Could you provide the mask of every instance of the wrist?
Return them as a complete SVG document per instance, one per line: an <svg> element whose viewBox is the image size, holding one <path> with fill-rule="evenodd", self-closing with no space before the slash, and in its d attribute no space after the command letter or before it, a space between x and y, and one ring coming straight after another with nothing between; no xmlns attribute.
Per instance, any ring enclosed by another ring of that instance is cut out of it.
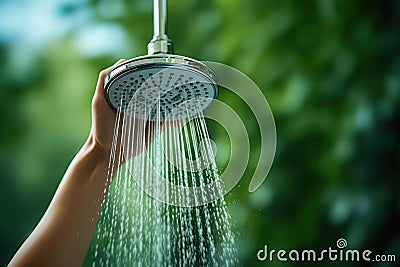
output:
<svg viewBox="0 0 400 267"><path fill-rule="evenodd" d="M110 150L105 149L102 145L97 142L96 142L95 138L91 133L86 141L82 147L81 152L85 155L100 163L101 163L108 159L110 154Z"/></svg>

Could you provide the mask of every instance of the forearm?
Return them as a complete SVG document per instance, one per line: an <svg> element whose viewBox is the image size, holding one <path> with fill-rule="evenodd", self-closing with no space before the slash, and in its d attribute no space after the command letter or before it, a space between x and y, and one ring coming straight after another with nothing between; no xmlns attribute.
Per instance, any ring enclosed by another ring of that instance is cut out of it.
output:
<svg viewBox="0 0 400 267"><path fill-rule="evenodd" d="M20 248L10 263L10 266L80 266L84 259L94 231L98 220L101 209L101 204L105 195L104 192L106 184L108 157L104 151L94 144L93 138L90 137L72 161L56 192L52 201L42 219L29 237Z"/></svg>

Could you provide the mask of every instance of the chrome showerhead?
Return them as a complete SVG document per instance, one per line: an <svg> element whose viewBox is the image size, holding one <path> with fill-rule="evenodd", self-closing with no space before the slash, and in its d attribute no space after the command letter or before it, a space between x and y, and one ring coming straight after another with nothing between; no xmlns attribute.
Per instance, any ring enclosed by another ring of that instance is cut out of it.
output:
<svg viewBox="0 0 400 267"><path fill-rule="evenodd" d="M154 120L177 120L192 116L207 107L217 95L216 77L212 70L202 63L198 61L185 57L168 54L158 54L156 55L144 56L131 59L113 68L105 79L105 87L106 97L110 105L116 109L143 119Z"/></svg>
<svg viewBox="0 0 400 267"><path fill-rule="evenodd" d="M154 0L154 36L148 46L148 55L131 59L113 68L105 78L105 91L106 99L113 108L136 117L149 120L177 120L192 116L206 108L217 95L218 89L216 77L213 71L203 63L190 58L172 54L172 44L165 33L166 23L166 0Z"/></svg>

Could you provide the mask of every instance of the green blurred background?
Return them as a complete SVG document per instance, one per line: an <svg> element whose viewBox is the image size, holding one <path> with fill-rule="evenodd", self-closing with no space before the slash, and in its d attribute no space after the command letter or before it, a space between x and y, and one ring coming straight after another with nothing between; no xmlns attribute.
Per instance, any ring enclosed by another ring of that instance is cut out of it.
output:
<svg viewBox="0 0 400 267"><path fill-rule="evenodd" d="M378 254L395 254L400 261L400 183L400 2L393 0L367 1L327 0L299 1L277 0L170 0L168 4L169 35L175 45L175 53L199 59L226 63L244 72L257 83L268 100L276 120L278 141L275 161L270 174L260 189L250 195L247 190L259 149L259 130L249 108L223 91L218 98L230 104L244 118L252 141L253 152L247 174L227 198L234 222L240 263L247 266L266 265L257 261L256 253L266 245L275 249L322 249L335 246L338 238L346 238L350 248L369 249ZM152 0L129 0L88 1L68 0L46 1L0 1L0 150L0 265L6 264L21 243L35 226L45 211L69 163L88 135L90 124L90 103L99 71L120 59L146 54L146 46L152 35ZM218 138L218 130L209 129L216 138L220 153L230 150L225 138ZM273 262L271 266L298 266L302 264ZM396 266L388 264L371 263L371 266ZM351 267L358 263L340 263Z"/></svg>

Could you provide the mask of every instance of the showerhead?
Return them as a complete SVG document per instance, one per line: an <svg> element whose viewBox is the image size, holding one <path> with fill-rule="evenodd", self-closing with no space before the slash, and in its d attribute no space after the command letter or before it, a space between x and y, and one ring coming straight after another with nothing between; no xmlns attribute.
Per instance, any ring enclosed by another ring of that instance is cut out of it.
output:
<svg viewBox="0 0 400 267"><path fill-rule="evenodd" d="M165 0L154 0L154 36L148 47L149 55L133 58L113 68L105 78L105 96L111 107L115 109L142 119L151 120L178 120L192 116L206 108L217 97L218 88L215 73L208 67L199 61L189 58L172 54L172 44L165 33L166 15L166 5Z"/></svg>
<svg viewBox="0 0 400 267"><path fill-rule="evenodd" d="M143 119L152 120L177 120L189 117L199 112L207 107L217 95L218 88L216 84L216 77L212 70L202 63L191 58L169 54L157 54L155 55L144 56L131 59L113 68L105 79L105 89L106 97L110 105L116 109Z"/></svg>

